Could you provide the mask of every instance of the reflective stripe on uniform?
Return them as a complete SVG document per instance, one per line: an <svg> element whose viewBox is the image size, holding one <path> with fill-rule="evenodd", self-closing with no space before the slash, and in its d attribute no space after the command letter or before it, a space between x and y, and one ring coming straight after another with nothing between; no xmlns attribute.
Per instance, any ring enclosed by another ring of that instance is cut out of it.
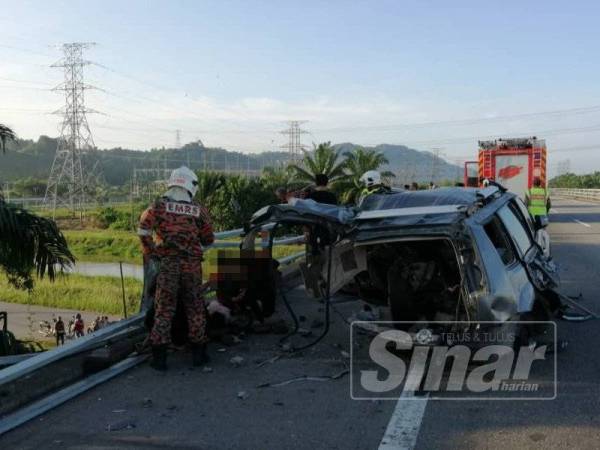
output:
<svg viewBox="0 0 600 450"><path fill-rule="evenodd" d="M542 188L532 188L528 191L529 201L528 210L532 216L538 216L547 215L547 207L546 209L547 196L546 189Z"/></svg>

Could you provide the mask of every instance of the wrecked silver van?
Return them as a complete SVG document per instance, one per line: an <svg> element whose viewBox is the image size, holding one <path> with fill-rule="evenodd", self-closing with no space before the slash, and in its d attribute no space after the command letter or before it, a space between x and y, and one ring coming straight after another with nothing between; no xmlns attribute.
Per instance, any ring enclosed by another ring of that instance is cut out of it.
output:
<svg viewBox="0 0 600 450"><path fill-rule="evenodd" d="M339 207L298 199L291 204L267 206L254 214L244 245L251 247L257 232L265 227L304 226L311 237L302 271L307 291L318 297L332 295L339 290L353 288L362 299L370 303L389 306L393 321L465 321L470 323L527 320L551 320L562 303L555 291L559 283L554 264L537 242L546 223L533 221L525 206L517 196L493 185L484 189L466 188L448 188L411 192L404 191L369 196L359 208Z"/></svg>

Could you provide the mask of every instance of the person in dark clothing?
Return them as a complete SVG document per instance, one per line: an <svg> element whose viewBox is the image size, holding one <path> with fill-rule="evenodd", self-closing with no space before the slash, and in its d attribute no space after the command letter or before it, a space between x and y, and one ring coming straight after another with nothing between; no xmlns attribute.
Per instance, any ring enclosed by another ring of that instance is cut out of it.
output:
<svg viewBox="0 0 600 450"><path fill-rule="evenodd" d="M282 187L279 187L275 190L275 194L280 204L287 204L287 198L288 192L286 188Z"/></svg>
<svg viewBox="0 0 600 450"><path fill-rule="evenodd" d="M323 174L317 174L315 177L316 188L310 192L306 198L311 199L319 203L329 204L334 205L338 204L337 198L335 194L328 190L328 184L329 180L327 175Z"/></svg>
<svg viewBox="0 0 600 450"><path fill-rule="evenodd" d="M316 187L309 192L306 198L324 204L337 205L338 203L336 195L327 189L329 180L327 175L323 174L317 174L315 177L315 181ZM309 254L316 255L320 253L326 245L330 245L330 239L327 230L323 227L317 224L309 234L307 239Z"/></svg>
<svg viewBox="0 0 600 450"><path fill-rule="evenodd" d="M75 336L76 338L83 337L84 335L85 326L84 325L84 321L80 314L79 313L76 315L76 319L74 325Z"/></svg>
<svg viewBox="0 0 600 450"><path fill-rule="evenodd" d="M64 345L65 337L65 326L61 316L59 316L57 321L55 324L56 342L56 346L59 346L60 344Z"/></svg>

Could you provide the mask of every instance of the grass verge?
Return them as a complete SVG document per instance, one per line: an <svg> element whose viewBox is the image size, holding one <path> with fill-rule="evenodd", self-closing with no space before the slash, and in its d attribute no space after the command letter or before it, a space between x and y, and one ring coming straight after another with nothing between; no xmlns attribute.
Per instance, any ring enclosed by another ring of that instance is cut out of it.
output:
<svg viewBox="0 0 600 450"><path fill-rule="evenodd" d="M30 294L26 291L16 289L8 284L5 277L0 274L0 301L49 307L93 312L110 315L121 315L123 310L120 278L105 276L88 276L76 274L67 274L60 276L52 283L46 278L36 281L34 291ZM128 312L138 311L142 292L143 283L133 278L125 278L126 303ZM219 252L215 249L207 252L203 265L203 279L207 280L210 273L216 271L216 259ZM112 255L102 248L99 253L91 254L91 261L115 262L119 260L123 260L122 255ZM301 251L304 246L290 246L275 247L275 257L278 258ZM131 258L131 262L140 264L141 260L141 255L138 259ZM78 254L79 259L88 259ZM227 250L230 255L236 251Z"/></svg>
<svg viewBox="0 0 600 450"><path fill-rule="evenodd" d="M110 315L121 315L123 310L121 284L119 278L109 277L91 277L74 274L59 276L52 284L47 278L36 281L34 291L30 294L26 291L16 289L7 283L5 277L0 276L0 300L13 303L28 304L56 308L70 309L80 311L87 311ZM138 312L142 289L142 283L136 279L125 278L126 303L128 312Z"/></svg>
<svg viewBox="0 0 600 450"><path fill-rule="evenodd" d="M70 248L78 261L95 262L117 262L121 261L133 264L142 264L142 254L138 236L131 232L111 230L68 230L64 233ZM283 245L274 247L274 258L281 258L303 250L303 245ZM219 249L212 249L206 252L203 267L206 274L215 269L216 257Z"/></svg>
<svg viewBox="0 0 600 450"><path fill-rule="evenodd" d="M117 262L121 261L134 264L142 264L142 256L139 237L132 232L112 230L68 230L63 232L67 240L69 247L75 256L79 261L97 262Z"/></svg>

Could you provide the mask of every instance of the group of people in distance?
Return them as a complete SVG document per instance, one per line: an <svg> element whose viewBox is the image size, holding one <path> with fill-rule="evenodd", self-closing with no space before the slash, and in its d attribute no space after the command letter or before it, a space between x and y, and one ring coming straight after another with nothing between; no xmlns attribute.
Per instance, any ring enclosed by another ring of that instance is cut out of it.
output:
<svg viewBox="0 0 600 450"><path fill-rule="evenodd" d="M317 174L315 177L315 186L309 189L305 189L297 192L289 191L285 187L280 187L276 189L275 193L278 199L279 203L287 203L291 197L300 197L306 199L311 199L319 203L322 203L334 205L338 204L337 196L328 189L329 180L328 176L324 174Z"/></svg>
<svg viewBox="0 0 600 450"><path fill-rule="evenodd" d="M335 194L328 189L329 180L326 174L317 174L315 177L315 185L298 191L288 191L285 187L280 187L276 189L275 193L280 203L288 203L291 197L296 197L304 199L311 199L319 203L338 205L338 200ZM364 173L360 178L363 188L356 203L358 206L368 196L372 194L391 192L391 188L383 183L381 174L377 170L372 170ZM413 183L404 185L404 189L408 191L416 191L420 189L418 183L414 182ZM428 189L434 189L438 186L431 182Z"/></svg>
<svg viewBox="0 0 600 450"><path fill-rule="evenodd" d="M79 312L73 316L66 327L61 315L54 319L53 333L56 338L56 346L64 345L65 341L65 337L75 338L84 337L86 330L84 320ZM87 331L88 334L98 330L109 324L109 320L107 316L97 316L97 318L88 326Z"/></svg>

